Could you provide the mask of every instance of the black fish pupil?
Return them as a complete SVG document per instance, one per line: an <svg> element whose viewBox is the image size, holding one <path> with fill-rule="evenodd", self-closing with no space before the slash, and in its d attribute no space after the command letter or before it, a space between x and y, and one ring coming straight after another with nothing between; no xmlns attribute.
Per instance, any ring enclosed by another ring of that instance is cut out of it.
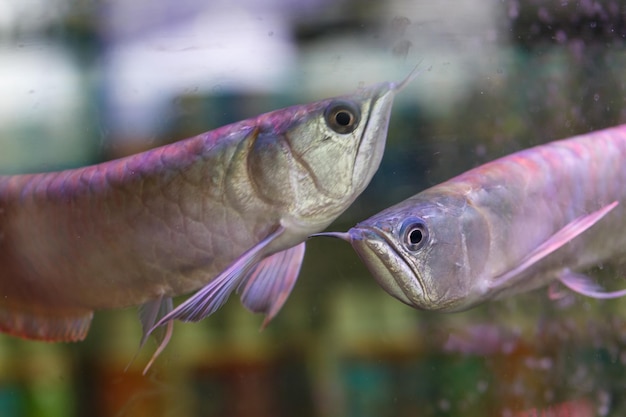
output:
<svg viewBox="0 0 626 417"><path fill-rule="evenodd" d="M403 221L399 231L399 238L401 235L401 240L404 247L409 251L415 253L424 245L429 242L429 231L427 226L421 218L409 217Z"/></svg>
<svg viewBox="0 0 626 417"><path fill-rule="evenodd" d="M354 132L359 123L360 117L360 112L358 107L354 102L334 101L326 109L324 113L324 119L328 127L337 133L342 135Z"/></svg>
<svg viewBox="0 0 626 417"><path fill-rule="evenodd" d="M423 234L421 230L417 229L413 229L409 234L409 239L410 243L415 245L420 243L421 242L423 238Z"/></svg>
<svg viewBox="0 0 626 417"><path fill-rule="evenodd" d="M348 112L344 111L339 111L335 116L335 120L338 125L343 126L349 126L351 122L352 118L350 114Z"/></svg>

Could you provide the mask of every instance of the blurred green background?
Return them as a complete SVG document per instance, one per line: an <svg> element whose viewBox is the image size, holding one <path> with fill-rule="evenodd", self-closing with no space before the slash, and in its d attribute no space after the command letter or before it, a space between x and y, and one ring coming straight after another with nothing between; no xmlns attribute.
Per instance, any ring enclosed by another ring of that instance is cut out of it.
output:
<svg viewBox="0 0 626 417"><path fill-rule="evenodd" d="M459 0L394 0L380 1L332 0L203 1L183 0L0 0L0 172L7 174L78 167L138 152L274 109L351 92L363 84L401 79L420 61L421 75L396 98L384 161L368 189L330 229L342 231L386 207L465 170L522 148L626 122L626 5L623 1ZM197 324L176 323L173 340L146 378L140 374L155 346L146 347L126 372L125 368L137 350L141 332L135 309L97 312L87 341L75 344L43 344L0 335L0 417L217 416L622 416L626 414L626 305L623 300L595 301L572 295L558 301L549 300L545 289L457 314L445 315L417 311L401 304L380 289L345 242L315 238L309 242L302 274L284 309L264 332L257 331L263 319L246 311L235 298L213 316ZM626 269L619 265L600 265L594 273L620 285Z"/></svg>

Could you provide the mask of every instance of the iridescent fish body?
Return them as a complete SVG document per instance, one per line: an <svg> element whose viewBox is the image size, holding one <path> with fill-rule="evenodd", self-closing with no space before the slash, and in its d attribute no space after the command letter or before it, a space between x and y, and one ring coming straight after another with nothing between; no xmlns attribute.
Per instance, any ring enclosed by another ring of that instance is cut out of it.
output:
<svg viewBox="0 0 626 417"><path fill-rule="evenodd" d="M349 241L382 287L393 296L413 307L426 310L455 311L467 309L485 301L530 290L558 281L575 291L592 297L608 298L626 295L626 291L605 292L580 271L606 261L617 260L626 254L626 124L521 151L478 167L424 191L363 221L346 233L328 233Z"/></svg>
<svg viewBox="0 0 626 417"><path fill-rule="evenodd" d="M350 95L282 109L133 156L93 166L59 172L0 177L0 330L17 336L48 341L77 341L86 337L94 311L143 304L140 313L145 337L157 327L165 325L169 330L164 342L170 337L172 320L198 321L222 306L232 291L240 290L243 304L254 312L266 313L266 323L279 311L289 294L300 270L306 237L325 228L347 208L369 183L382 158L393 99L404 83L382 83ZM171 297L200 290L174 310Z"/></svg>

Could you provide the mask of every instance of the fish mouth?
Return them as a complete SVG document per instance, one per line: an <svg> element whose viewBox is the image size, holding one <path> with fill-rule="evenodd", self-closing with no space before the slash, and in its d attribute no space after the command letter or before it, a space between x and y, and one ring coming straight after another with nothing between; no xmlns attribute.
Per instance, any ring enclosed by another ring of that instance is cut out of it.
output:
<svg viewBox="0 0 626 417"><path fill-rule="evenodd" d="M354 249L365 264L381 287L391 295L406 304L419 309L425 303L418 301L424 297L428 297L419 273L414 268L402 255L393 240L388 237L385 232L375 227L367 226L359 226L349 229L350 241Z"/></svg>
<svg viewBox="0 0 626 417"><path fill-rule="evenodd" d="M363 191L379 167L384 151L387 139L387 133L390 116L393 103L396 93L395 84L386 82L370 87L372 92L371 104L369 107L367 117L365 118L366 124L363 129L363 133L359 139L357 150L354 156L353 164L352 181L356 186L355 189Z"/></svg>
<svg viewBox="0 0 626 417"><path fill-rule="evenodd" d="M385 82L374 85L364 90L362 94L371 96L371 103L367 112L366 123L359 141L353 162L352 183L355 190L359 193L364 190L377 170L381 162L386 144L389 124L393 103L396 95L404 89L419 73L418 68L421 62L400 82Z"/></svg>

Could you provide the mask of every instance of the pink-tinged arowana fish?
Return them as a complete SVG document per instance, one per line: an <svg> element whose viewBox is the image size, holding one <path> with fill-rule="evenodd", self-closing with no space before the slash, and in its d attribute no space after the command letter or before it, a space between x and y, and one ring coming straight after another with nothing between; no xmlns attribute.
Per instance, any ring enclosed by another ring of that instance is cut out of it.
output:
<svg viewBox="0 0 626 417"><path fill-rule="evenodd" d="M576 292L596 298L608 298L626 295L626 291L605 292L579 271L626 255L626 124L521 151L483 165L424 191L363 221L345 233L325 233L349 241L381 286L394 297L414 308L443 311L457 311L467 309L485 301L530 290L558 281Z"/></svg>
<svg viewBox="0 0 626 417"><path fill-rule="evenodd" d="M88 167L60 172L0 177L0 330L21 337L50 341L78 341L86 337L94 311L143 304L140 314L145 337L159 326L166 325L167 332L161 331L159 353L171 336L172 320L197 321L216 311L234 290L240 291L243 304L254 312L266 313L266 323L280 310L295 282L302 262L307 235L324 229L353 202L368 184L379 165L385 145L389 117L395 94L415 75L400 83L382 83L350 95L282 109L204 133L195 137L129 157ZM171 297L199 290L174 310Z"/></svg>

